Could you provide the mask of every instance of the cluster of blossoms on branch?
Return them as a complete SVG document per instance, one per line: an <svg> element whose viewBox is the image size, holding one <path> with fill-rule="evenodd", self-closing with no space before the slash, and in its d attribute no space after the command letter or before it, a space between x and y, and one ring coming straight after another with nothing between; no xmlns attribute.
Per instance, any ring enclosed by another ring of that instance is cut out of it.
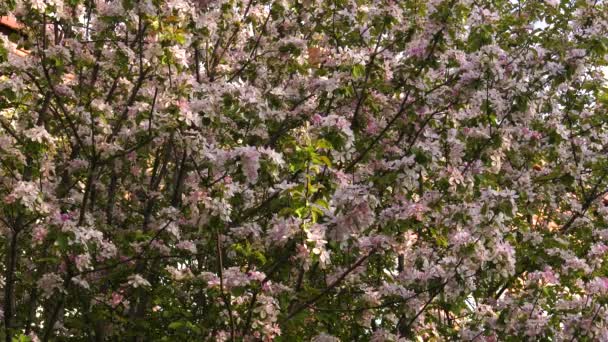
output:
<svg viewBox="0 0 608 342"><path fill-rule="evenodd" d="M0 2L0 15L16 18L21 28L0 40L0 255L2 336L8 341L90 340L161 341L343 341L460 340L483 341L608 341L608 5L604 0L488 1L454 0L9 0ZM28 51L19 58L12 50Z"/></svg>

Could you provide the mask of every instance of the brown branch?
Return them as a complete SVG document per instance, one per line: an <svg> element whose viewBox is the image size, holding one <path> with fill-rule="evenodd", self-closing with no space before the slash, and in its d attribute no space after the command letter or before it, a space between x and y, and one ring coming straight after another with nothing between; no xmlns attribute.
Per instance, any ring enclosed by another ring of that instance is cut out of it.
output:
<svg viewBox="0 0 608 342"><path fill-rule="evenodd" d="M218 273L220 281L220 292L225 305L227 310L229 314L231 334L231 340L234 341L235 335L235 324L229 296L224 290L223 267L223 262L222 249L219 230L216 229L216 248L218 263Z"/></svg>
<svg viewBox="0 0 608 342"><path fill-rule="evenodd" d="M321 298L325 296L326 294L337 286L351 273L358 267L364 263L371 255L375 253L374 249L367 254L362 257L356 262L352 265L343 273L326 288L322 292L305 302L301 304L296 306L296 308L291 311L284 320L286 321L292 318L297 314L302 311L306 309L315 303Z"/></svg>

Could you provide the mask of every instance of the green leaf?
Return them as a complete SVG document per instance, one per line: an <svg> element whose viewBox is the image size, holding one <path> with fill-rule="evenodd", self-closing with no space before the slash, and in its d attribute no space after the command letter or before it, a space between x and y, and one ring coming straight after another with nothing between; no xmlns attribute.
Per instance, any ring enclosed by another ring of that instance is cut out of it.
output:
<svg viewBox="0 0 608 342"><path fill-rule="evenodd" d="M325 139L318 139L315 144L315 148L318 149L331 149L333 148L332 143Z"/></svg>
<svg viewBox="0 0 608 342"><path fill-rule="evenodd" d="M322 164L328 166L326 167L331 167L332 164L330 159L326 156L322 155L320 156L318 156L318 160L322 162Z"/></svg>
<svg viewBox="0 0 608 342"><path fill-rule="evenodd" d="M59 249L64 251L67 250L68 246L68 238L65 234L61 234L57 237L56 241L57 245L59 248Z"/></svg>
<svg viewBox="0 0 608 342"><path fill-rule="evenodd" d="M359 64L358 64L354 66L353 65L352 73L353 77L358 78L362 77L363 76L365 72L365 68L363 65Z"/></svg>
<svg viewBox="0 0 608 342"><path fill-rule="evenodd" d="M12 338L12 342L30 342L31 340L27 335L21 334L18 336L16 336Z"/></svg>
<svg viewBox="0 0 608 342"><path fill-rule="evenodd" d="M185 322L181 321L176 321L169 324L168 328L172 330L177 330L181 328L186 326Z"/></svg>

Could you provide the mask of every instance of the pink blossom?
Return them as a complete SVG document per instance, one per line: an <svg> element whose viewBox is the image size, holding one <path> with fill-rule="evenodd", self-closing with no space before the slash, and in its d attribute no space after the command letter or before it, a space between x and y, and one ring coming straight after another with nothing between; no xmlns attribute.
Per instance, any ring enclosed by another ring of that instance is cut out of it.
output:
<svg viewBox="0 0 608 342"><path fill-rule="evenodd" d="M45 274L38 280L37 285L43 292L43 296L49 298L56 290L63 291L63 280L58 274L54 273Z"/></svg>
<svg viewBox="0 0 608 342"><path fill-rule="evenodd" d="M239 150L240 153L243 171L249 183L254 184L257 182L258 176L258 171L260 167L260 153L255 148L251 147L246 147Z"/></svg>
<svg viewBox="0 0 608 342"><path fill-rule="evenodd" d="M181 241L177 244L176 245L177 248L187 251L193 254L195 254L197 253L197 249L195 244L194 243L194 242L187 240L183 240L185 241Z"/></svg>
<svg viewBox="0 0 608 342"><path fill-rule="evenodd" d="M315 114L312 118L312 120L311 120L314 125L320 125L323 119L319 114Z"/></svg>
<svg viewBox="0 0 608 342"><path fill-rule="evenodd" d="M419 58L421 58L425 56L428 44L429 43L424 40L416 40L411 43L407 51L408 55L412 57Z"/></svg>
<svg viewBox="0 0 608 342"><path fill-rule="evenodd" d="M124 297L121 293L113 292L111 296L111 301L110 306L111 304L112 308L115 308L123 302L124 298Z"/></svg>
<svg viewBox="0 0 608 342"><path fill-rule="evenodd" d="M35 244L41 244L44 240L48 234L48 229L45 227L41 226L37 226L34 230L32 234L32 239Z"/></svg>

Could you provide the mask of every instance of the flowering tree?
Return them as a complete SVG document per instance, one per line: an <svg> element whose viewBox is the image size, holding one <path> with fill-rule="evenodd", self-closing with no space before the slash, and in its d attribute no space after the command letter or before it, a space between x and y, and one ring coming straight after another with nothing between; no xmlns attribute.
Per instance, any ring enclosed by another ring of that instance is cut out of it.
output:
<svg viewBox="0 0 608 342"><path fill-rule="evenodd" d="M7 341L87 340L164 341L239 340L329 341L462 340L496 341L543 340L608 341L608 95L608 6L604 1L336 0L10 0L0 3L0 15L12 15L23 25L20 31L0 41L0 205L3 338ZM21 58L10 52L14 43L29 54Z"/></svg>

